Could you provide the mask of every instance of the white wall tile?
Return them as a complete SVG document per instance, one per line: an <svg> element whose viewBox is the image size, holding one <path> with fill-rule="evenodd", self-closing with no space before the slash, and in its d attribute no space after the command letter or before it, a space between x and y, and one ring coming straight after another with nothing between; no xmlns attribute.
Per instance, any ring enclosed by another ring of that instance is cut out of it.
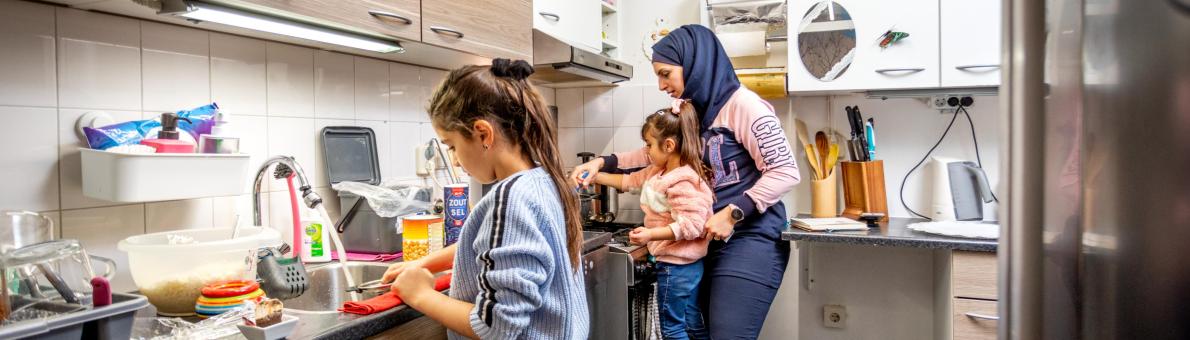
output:
<svg viewBox="0 0 1190 340"><path fill-rule="evenodd" d="M268 117L268 124L268 148L271 156L282 155L294 157L305 172L308 180L318 184L321 173L317 166L315 154L315 143L316 137L315 120L308 118ZM273 180L270 185L270 191L284 191L288 189L284 180ZM295 178L295 186L300 185Z"/></svg>
<svg viewBox="0 0 1190 340"><path fill-rule="evenodd" d="M582 128L559 128L558 137L559 151L563 166L569 168L577 166L581 160L576 155L586 150L584 131Z"/></svg>
<svg viewBox="0 0 1190 340"><path fill-rule="evenodd" d="M0 206L4 209L15 209L39 211L59 209L58 168L57 110L52 108L8 107L0 106L0 151L5 163L0 169L0 187L4 194L0 194Z"/></svg>
<svg viewBox="0 0 1190 340"><path fill-rule="evenodd" d="M117 264L117 270L114 278L111 282L113 290L121 292L136 290L135 285L131 277L126 253L115 248L118 242L128 237L145 233L144 204L136 204L101 208L73 210L66 210L61 213L62 224L61 229L61 237L69 239L77 239L89 254L101 256L113 259Z"/></svg>
<svg viewBox="0 0 1190 340"><path fill-rule="evenodd" d="M0 80L0 105L43 106L57 106L54 7L27 2L5 1L0 4L0 46L4 46L0 53Z"/></svg>
<svg viewBox="0 0 1190 340"><path fill-rule="evenodd" d="M331 188L318 188L314 190L323 200L323 205L332 221L328 221L329 227L333 228L334 223L338 221L341 217L341 205L336 191ZM330 232L337 232L333 230Z"/></svg>
<svg viewBox="0 0 1190 340"><path fill-rule="evenodd" d="M622 86L615 89L614 94L614 101L615 107L613 116L614 126L618 127L627 126L642 126L648 114L654 112L657 108L650 107L646 108L643 102L643 95L642 86Z"/></svg>
<svg viewBox="0 0 1190 340"><path fill-rule="evenodd" d="M560 127L584 127L583 89L579 88L572 89L560 89L556 90L556 98L558 109L558 123Z"/></svg>
<svg viewBox="0 0 1190 340"><path fill-rule="evenodd" d="M671 106L674 99L667 94L656 89L656 87L646 87L642 89L643 93L643 108L647 111L651 112L658 109ZM642 123L637 125L643 125Z"/></svg>
<svg viewBox="0 0 1190 340"><path fill-rule="evenodd" d="M356 120L385 121L389 119L389 94L390 90L389 77L389 63L381 60L361 57L355 57L355 72L354 76L355 86L355 110Z"/></svg>
<svg viewBox="0 0 1190 340"><path fill-rule="evenodd" d="M321 175L308 179L314 183L314 188L329 187L329 182L326 167L325 158L322 152L323 148L321 141L321 131L325 128L331 126L358 126L354 120L330 119L314 119L314 125L315 133L313 138L314 148L314 160L313 158L314 169ZM287 190L287 185L280 181L276 181L279 185L272 190L277 191ZM306 168L309 165L301 165ZM306 176L312 176L310 173Z"/></svg>
<svg viewBox="0 0 1190 340"><path fill-rule="evenodd" d="M141 110L141 70L140 23L132 19L59 7L57 11L59 103L60 107L126 110Z"/></svg>
<svg viewBox="0 0 1190 340"><path fill-rule="evenodd" d="M144 21L141 28L143 49L142 73L144 94L143 99L143 110L151 112L171 112L196 107L210 102L210 84L209 35L207 31L165 24Z"/></svg>
<svg viewBox="0 0 1190 340"><path fill-rule="evenodd" d="M419 67L410 65L395 63L389 63L389 90L390 120L402 122L419 122L428 121L426 114L425 92L422 85Z"/></svg>
<svg viewBox="0 0 1190 340"><path fill-rule="evenodd" d="M255 178L255 170L267 159L272 155L269 151L269 130L268 117L256 116L248 116L244 115L238 116L233 116L231 125L232 133L239 136L240 140L240 152L250 155L249 168L252 172L247 175L243 187L242 193L251 193ZM262 185L262 190L269 190L269 181L265 181Z"/></svg>
<svg viewBox="0 0 1190 340"><path fill-rule="evenodd" d="M313 49L272 42L266 43L267 57L266 78L268 116L305 117L314 117L314 64Z"/></svg>
<svg viewBox="0 0 1190 340"><path fill-rule="evenodd" d="M584 151L592 152L598 155L606 155L614 151L612 142L613 132L613 128L584 128Z"/></svg>
<svg viewBox="0 0 1190 340"><path fill-rule="evenodd" d="M211 71L211 99L218 103L222 111L235 115L266 115L266 68L267 58L266 43L260 40L213 32L210 35Z"/></svg>
<svg viewBox="0 0 1190 340"><path fill-rule="evenodd" d="M211 198L201 198L197 199L155 202L145 203L145 225L147 233L151 233L175 230L211 228L213 224L213 202Z"/></svg>
<svg viewBox="0 0 1190 340"><path fill-rule="evenodd" d="M614 135L612 138L613 152L625 152L639 149L645 146L645 142L642 140L640 131L642 126L627 126L615 128Z"/></svg>
<svg viewBox="0 0 1190 340"><path fill-rule="evenodd" d="M357 126L366 127L372 129L376 139L378 164L380 168L382 179L392 178L394 176L393 169L393 158L392 143L393 135L388 124L382 121L368 121L360 120L355 122ZM411 155L412 151L407 153Z"/></svg>
<svg viewBox="0 0 1190 340"><path fill-rule="evenodd" d="M445 71L427 68L420 68L420 79L422 90L421 104L419 106L421 111L425 113L433 94L448 75L449 74ZM430 122L428 115L424 114L420 114L417 121L422 122Z"/></svg>
<svg viewBox="0 0 1190 340"><path fill-rule="evenodd" d="M276 192L269 195L269 225L280 232L282 241L292 246L293 228L292 208L290 197L287 192ZM298 202L299 214L306 209L302 203L300 193L297 198Z"/></svg>
<svg viewBox="0 0 1190 340"><path fill-rule="evenodd" d="M314 96L315 118L343 119L355 119L354 92L354 60L352 56L340 53L325 51L315 51L314 56L314 82L315 92Z"/></svg>
<svg viewBox="0 0 1190 340"><path fill-rule="evenodd" d="M535 86L536 90L541 94L547 105L556 105L555 97L556 91L555 89L546 87L539 86Z"/></svg>
<svg viewBox="0 0 1190 340"><path fill-rule="evenodd" d="M410 178L416 176L415 153L415 148L425 142L419 138L421 134L418 123L396 122L389 122L390 133L397 138L391 138L391 144L392 178Z"/></svg>
<svg viewBox="0 0 1190 340"><path fill-rule="evenodd" d="M237 222L237 216L240 220L241 226L252 226L254 223L253 218L253 203L251 193L246 195L230 196L212 198L212 225L216 228L224 228L234 226ZM265 192L261 194L261 213L262 225L269 226L269 212L270 204L269 197L270 193Z"/></svg>
<svg viewBox="0 0 1190 340"><path fill-rule="evenodd" d="M58 129L57 136L59 144L60 194L62 209L70 209L87 208L118 205L119 203L85 197L82 190L81 157L78 150L89 146L86 141L78 137L75 130L76 122L83 114L93 111L102 111L111 116L113 121L118 122L128 121L141 119L142 113L138 111L86 110L78 109L59 109L58 114Z"/></svg>
<svg viewBox="0 0 1190 340"><path fill-rule="evenodd" d="M583 88L583 96L584 106L583 110L584 120L584 127L613 127L613 113L615 108L614 103L613 88L607 87Z"/></svg>

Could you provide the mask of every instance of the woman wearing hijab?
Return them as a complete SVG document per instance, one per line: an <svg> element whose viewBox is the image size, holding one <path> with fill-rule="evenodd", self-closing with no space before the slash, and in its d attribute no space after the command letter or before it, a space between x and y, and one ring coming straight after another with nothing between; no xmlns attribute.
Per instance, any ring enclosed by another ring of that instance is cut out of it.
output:
<svg viewBox="0 0 1190 340"><path fill-rule="evenodd" d="M685 25L673 31L653 46L653 68L659 79L659 89L678 99L690 100L699 116L704 160L714 171L715 214L706 222L706 236L712 239L706 259L701 304L707 321L705 330L692 321L688 331L692 338L705 338L724 339L735 338L756 339L782 280L790 251L789 242L780 240L780 233L786 224L785 207L780 200L800 179L793 151L771 105L746 88L741 87L730 61L714 33L703 26ZM576 182L586 186L591 180L582 178L582 172L617 172L644 167L648 164L647 149L601 157L577 167L572 175Z"/></svg>

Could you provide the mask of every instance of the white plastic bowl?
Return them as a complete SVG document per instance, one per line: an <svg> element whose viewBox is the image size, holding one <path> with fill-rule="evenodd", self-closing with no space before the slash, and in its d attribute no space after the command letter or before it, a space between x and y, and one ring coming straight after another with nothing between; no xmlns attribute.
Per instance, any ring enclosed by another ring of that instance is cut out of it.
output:
<svg viewBox="0 0 1190 340"><path fill-rule="evenodd" d="M232 228L195 229L163 232L133 236L119 242L117 248L128 253L129 268L134 281L140 292L157 308L158 314L172 316L194 315L196 299L201 295L201 289L204 285L222 280L239 279L255 279L255 251L260 248L281 246L280 234L275 229L256 227L240 227L240 237L231 240ZM193 242L171 244L170 239L191 239Z"/></svg>

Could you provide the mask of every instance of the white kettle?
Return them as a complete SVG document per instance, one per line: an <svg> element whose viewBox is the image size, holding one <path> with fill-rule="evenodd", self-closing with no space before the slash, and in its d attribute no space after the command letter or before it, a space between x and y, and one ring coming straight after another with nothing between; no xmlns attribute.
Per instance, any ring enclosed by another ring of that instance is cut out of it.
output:
<svg viewBox="0 0 1190 340"><path fill-rule="evenodd" d="M932 203L927 216L934 221L977 221L983 219L983 204L993 200L986 175L982 169L974 162L940 157L932 157L929 167L932 173L933 185Z"/></svg>

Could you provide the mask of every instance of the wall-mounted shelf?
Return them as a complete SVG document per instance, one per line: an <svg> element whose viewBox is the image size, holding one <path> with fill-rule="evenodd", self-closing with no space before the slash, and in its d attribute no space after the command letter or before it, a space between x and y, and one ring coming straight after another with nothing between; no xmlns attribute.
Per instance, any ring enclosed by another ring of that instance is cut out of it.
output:
<svg viewBox="0 0 1190 340"><path fill-rule="evenodd" d="M602 9L602 13L616 13L617 11L617 7L606 2L602 1L600 1L600 2Z"/></svg>
<svg viewBox="0 0 1190 340"><path fill-rule="evenodd" d="M605 50L609 50L618 48L618 43L606 40L602 42L603 49Z"/></svg>
<svg viewBox="0 0 1190 340"><path fill-rule="evenodd" d="M241 195L247 191L244 185L249 168L250 154L161 153L145 154L123 153L83 148L81 154L83 192L88 197L116 202L144 202Z"/></svg>

